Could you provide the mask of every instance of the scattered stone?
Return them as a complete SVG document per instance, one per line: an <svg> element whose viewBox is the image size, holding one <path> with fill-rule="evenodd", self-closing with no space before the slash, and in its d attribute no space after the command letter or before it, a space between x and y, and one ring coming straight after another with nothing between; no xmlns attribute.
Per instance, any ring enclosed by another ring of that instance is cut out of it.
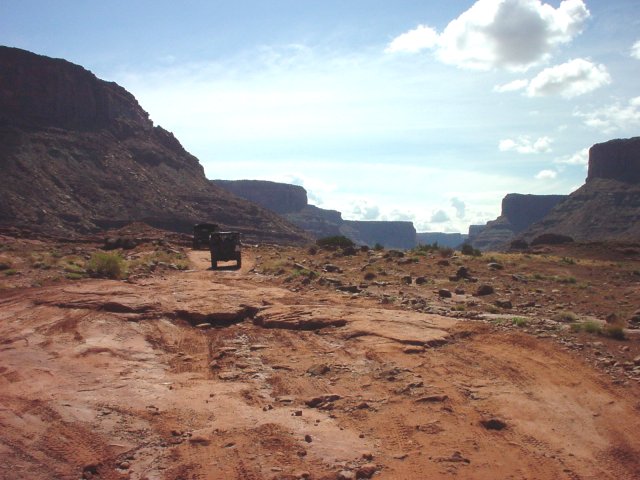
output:
<svg viewBox="0 0 640 480"><path fill-rule="evenodd" d="M408 346L403 349L403 353L408 354L415 354L424 353L425 349L421 346Z"/></svg>
<svg viewBox="0 0 640 480"><path fill-rule="evenodd" d="M504 268L504 266L503 265L496 262L492 262L488 264L487 263L487 267L492 270L503 270Z"/></svg>
<svg viewBox="0 0 640 480"><path fill-rule="evenodd" d="M327 373L331 370L329 366L325 364L316 364L307 369L307 373L314 376L321 376Z"/></svg>
<svg viewBox="0 0 640 480"><path fill-rule="evenodd" d="M422 397L416 400L416 402L421 403L438 403L446 401L449 397L446 395L430 395L428 396Z"/></svg>
<svg viewBox="0 0 640 480"><path fill-rule="evenodd" d="M392 457L395 459L399 460L403 460L407 458L409 456L408 453L397 453L399 454L394 454Z"/></svg>
<svg viewBox="0 0 640 480"><path fill-rule="evenodd" d="M200 435L196 435L198 436L193 436L189 438L189 443L193 445L207 446L211 443L210 439Z"/></svg>
<svg viewBox="0 0 640 480"><path fill-rule="evenodd" d="M483 284L478 287L475 294L477 296L484 296L489 295L494 293L494 289L491 285Z"/></svg>
<svg viewBox="0 0 640 480"><path fill-rule="evenodd" d="M363 465L357 469L356 474L356 479L369 479L375 474L378 469L377 465L371 463Z"/></svg>
<svg viewBox="0 0 640 480"><path fill-rule="evenodd" d="M312 398L306 401L305 400L305 404L311 408L320 408L338 400L341 398L340 395L334 394L327 394L329 395L324 395Z"/></svg>
<svg viewBox="0 0 640 480"><path fill-rule="evenodd" d="M338 286L336 289L343 292L347 293L351 293L355 294L356 293L360 293L362 290L356 285L347 285L345 286Z"/></svg>
<svg viewBox="0 0 640 480"><path fill-rule="evenodd" d="M488 420L481 420L481 424L485 429L490 430L497 430L499 431L504 429L507 427L506 423L498 419L490 419Z"/></svg>
<svg viewBox="0 0 640 480"><path fill-rule="evenodd" d="M450 290L446 289L441 289L438 291L438 295L442 298L452 298L452 294Z"/></svg>
<svg viewBox="0 0 640 480"><path fill-rule="evenodd" d="M310 443L314 440L312 438L311 435L307 434L306 434L304 437L305 442Z"/></svg>
<svg viewBox="0 0 640 480"><path fill-rule="evenodd" d="M207 329L211 327L212 326L211 323L205 322L204 323L200 323L196 325L195 324L195 328L200 329Z"/></svg>
<svg viewBox="0 0 640 480"><path fill-rule="evenodd" d="M413 280L411 276L412 275L406 275L401 278L401 282L402 284L411 285Z"/></svg>
<svg viewBox="0 0 640 480"><path fill-rule="evenodd" d="M362 458L369 461L373 460L374 456L371 452L363 452L362 454Z"/></svg>
<svg viewBox="0 0 640 480"><path fill-rule="evenodd" d="M224 380L234 380L238 378L239 378L240 374L237 372L223 372L218 375L219 379Z"/></svg>
<svg viewBox="0 0 640 480"><path fill-rule="evenodd" d="M457 280L462 279L470 279L471 277L469 270L467 267L461 266L457 271L455 276Z"/></svg>
<svg viewBox="0 0 640 480"><path fill-rule="evenodd" d="M335 478L338 480L355 480L357 475L353 472L348 470L339 471Z"/></svg>
<svg viewBox="0 0 640 480"><path fill-rule="evenodd" d="M518 274L514 274L510 277L515 281L523 283L528 283L528 279L523 275Z"/></svg>
<svg viewBox="0 0 640 480"><path fill-rule="evenodd" d="M427 278L423 276L420 276L415 279L416 286L417 285L422 285L428 282Z"/></svg>
<svg viewBox="0 0 640 480"><path fill-rule="evenodd" d="M461 452L456 451L449 457L441 457L436 460L439 462L444 462L461 463L465 463L469 464L470 460L462 456Z"/></svg>
<svg viewBox="0 0 640 480"><path fill-rule="evenodd" d="M461 287L457 287L454 291L457 295L464 295L465 293L465 289Z"/></svg>
<svg viewBox="0 0 640 480"><path fill-rule="evenodd" d="M640 356L638 356L633 359L633 362L635 366L640 366Z"/></svg>
<svg viewBox="0 0 640 480"><path fill-rule="evenodd" d="M370 281L376 278L376 277L375 273L371 272L367 272L364 276L364 280L366 281Z"/></svg>
<svg viewBox="0 0 640 480"><path fill-rule="evenodd" d="M513 307L512 302L509 300L503 300L499 299L495 301L495 305L500 308L507 309L512 309Z"/></svg>
<svg viewBox="0 0 640 480"><path fill-rule="evenodd" d="M342 273L342 272L341 268L336 265L332 264L326 264L323 266L323 270L326 272L331 273Z"/></svg>
<svg viewBox="0 0 640 480"><path fill-rule="evenodd" d="M450 266L450 261L446 259L442 259L437 262L437 265L442 266Z"/></svg>

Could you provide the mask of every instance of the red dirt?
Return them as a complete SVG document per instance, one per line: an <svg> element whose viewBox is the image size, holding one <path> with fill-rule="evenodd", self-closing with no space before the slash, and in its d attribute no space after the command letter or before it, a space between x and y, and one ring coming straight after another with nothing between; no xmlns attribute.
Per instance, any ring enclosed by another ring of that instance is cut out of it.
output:
<svg viewBox="0 0 640 480"><path fill-rule="evenodd" d="M515 270L541 265L539 258L502 258L506 272L481 274L480 282L491 281L501 297L509 287L515 304L536 297L541 306L517 308L502 317L482 310L491 302L465 294L441 300L436 290L459 284L446 279L457 267L436 267L437 257L404 266L382 260L388 286L369 285L357 294L343 294L312 275L309 282L294 264L320 271L318 266L331 260L344 272L330 275L347 284L359 282L374 253L349 257L308 255L304 250L273 247L247 248L241 270L208 271L208 252L190 252L191 271L160 269L127 281L92 279L76 281L37 279L37 286L29 286L42 271L27 268L18 253L35 247L24 243L1 254L22 268L12 286L8 277L0 294L0 479L316 479L361 478L398 479L448 478L471 479L640 479L640 373L622 366L640 354L640 338L630 329L624 341L569 331L562 325L550 326L553 304L573 301L576 314L599 312L594 295L608 306L619 290L602 288L591 290L549 280L556 266L583 281L594 271L593 264L557 265L557 258L540 270L542 279L516 284L508 280ZM394 280L409 271L427 273L433 282L425 288ZM601 279L630 275L637 264L600 268ZM524 329L495 320L518 315L530 320ZM464 259L473 272L481 272L488 259ZM615 288L637 294L638 280ZM421 296L427 299L427 308L409 300ZM270 275L276 260L285 273ZM542 281L550 302L539 292Z"/></svg>

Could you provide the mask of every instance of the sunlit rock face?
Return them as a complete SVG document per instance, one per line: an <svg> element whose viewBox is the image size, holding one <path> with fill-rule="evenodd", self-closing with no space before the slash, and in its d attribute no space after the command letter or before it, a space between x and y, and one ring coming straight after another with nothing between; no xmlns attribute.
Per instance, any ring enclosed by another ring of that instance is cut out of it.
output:
<svg viewBox="0 0 640 480"><path fill-rule="evenodd" d="M274 213L243 200L209 183L197 158L187 152L173 135L152 122L133 96L117 84L101 80L84 68L64 60L50 58L15 48L0 47L0 168L3 180L0 184L0 228L17 228L59 235L87 233L140 221L165 229L188 232L195 223L209 221L240 230L251 238L283 242L304 242L310 237Z"/></svg>

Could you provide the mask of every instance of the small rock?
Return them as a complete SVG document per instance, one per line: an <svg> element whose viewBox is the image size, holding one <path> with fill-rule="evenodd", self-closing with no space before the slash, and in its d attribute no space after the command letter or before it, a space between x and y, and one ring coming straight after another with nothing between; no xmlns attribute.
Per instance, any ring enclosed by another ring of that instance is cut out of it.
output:
<svg viewBox="0 0 640 480"><path fill-rule="evenodd" d="M457 279L469 279L471 276L468 268L463 266L462 266L457 270L456 275Z"/></svg>
<svg viewBox="0 0 640 480"><path fill-rule="evenodd" d="M633 362L635 366L640 366L640 356L638 356L633 359Z"/></svg>
<svg viewBox="0 0 640 480"><path fill-rule="evenodd" d="M409 455L406 453L399 453L393 455L393 458L398 460L402 460L406 459Z"/></svg>
<svg viewBox="0 0 640 480"><path fill-rule="evenodd" d="M207 322L203 322L205 323L202 323L195 325L196 328L201 329L207 329L211 327L211 323Z"/></svg>
<svg viewBox="0 0 640 480"><path fill-rule="evenodd" d="M377 465L369 463L369 464L362 465L362 466L357 469L356 474L356 478L360 479L365 478L363 479L368 479L372 477L376 472L378 469Z"/></svg>
<svg viewBox="0 0 640 480"><path fill-rule="evenodd" d="M344 470L337 473L336 478L338 480L355 480L357 475L353 472L348 470Z"/></svg>
<svg viewBox="0 0 640 480"><path fill-rule="evenodd" d="M450 261L446 259L442 259L437 262L437 265L442 266L450 266Z"/></svg>
<svg viewBox="0 0 640 480"><path fill-rule="evenodd" d="M495 301L495 305L500 308L507 309L512 309L513 307L512 302L509 300L501 300L499 299Z"/></svg>
<svg viewBox="0 0 640 480"><path fill-rule="evenodd" d="M416 286L417 285L422 285L426 283L427 283L427 278L423 276L420 276L415 279Z"/></svg>
<svg viewBox="0 0 640 480"><path fill-rule="evenodd" d="M310 443L314 440L312 438L311 435L307 434L306 434L304 437L305 442Z"/></svg>
<svg viewBox="0 0 640 480"><path fill-rule="evenodd" d="M334 402L340 399L340 395L334 394L329 394L315 397L304 402L306 405L312 408L316 408L325 404Z"/></svg>
<svg viewBox="0 0 640 480"><path fill-rule="evenodd" d="M505 422L501 421L502 420L491 418L493 419L483 420L480 422L483 427L488 430L499 430L497 431L503 430L507 426Z"/></svg>
<svg viewBox="0 0 640 480"><path fill-rule="evenodd" d="M411 284L413 280L411 276L410 275L406 275L401 278L401 283L408 285L412 285Z"/></svg>
<svg viewBox="0 0 640 480"><path fill-rule="evenodd" d="M419 398L416 402L421 403L434 403L443 402L447 400L449 396L445 395L430 395L423 397Z"/></svg>
<svg viewBox="0 0 640 480"><path fill-rule="evenodd" d="M495 270L500 270L504 269L503 265L500 264L496 262L492 262L488 264L487 263L487 267L490 269Z"/></svg>
<svg viewBox="0 0 640 480"><path fill-rule="evenodd" d="M465 293L465 289L461 287L457 287L454 291L457 295L464 295Z"/></svg>
<svg viewBox="0 0 640 480"><path fill-rule="evenodd" d="M415 354L424 353L425 349L421 346L408 346L403 349L403 353L408 354Z"/></svg>
<svg viewBox="0 0 640 480"><path fill-rule="evenodd" d="M197 445L206 446L210 445L211 441L207 438L203 436L197 435L199 436L194 436L190 438L189 437L189 442L193 445Z"/></svg>
<svg viewBox="0 0 640 480"><path fill-rule="evenodd" d="M494 293L494 289L491 285L483 284L478 287L476 291L476 296L484 296L489 295Z"/></svg>
<svg viewBox="0 0 640 480"><path fill-rule="evenodd" d="M363 452L362 454L362 458L369 461L373 460L374 456L371 452Z"/></svg>
<svg viewBox="0 0 640 480"><path fill-rule="evenodd" d="M438 295L442 298L451 298L452 296L452 292L446 289L441 289L438 291Z"/></svg>
<svg viewBox="0 0 640 480"><path fill-rule="evenodd" d="M332 273L342 273L342 270L337 265L331 264L326 264L322 267L325 272Z"/></svg>
<svg viewBox="0 0 640 480"><path fill-rule="evenodd" d="M307 369L307 373L314 376L321 376L329 372L330 371L330 367L328 365L324 364L316 364Z"/></svg>

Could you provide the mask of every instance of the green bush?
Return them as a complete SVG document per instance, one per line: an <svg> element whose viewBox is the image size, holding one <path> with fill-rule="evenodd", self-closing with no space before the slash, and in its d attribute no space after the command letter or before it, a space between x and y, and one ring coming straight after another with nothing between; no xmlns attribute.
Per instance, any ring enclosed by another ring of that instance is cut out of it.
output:
<svg viewBox="0 0 640 480"><path fill-rule="evenodd" d="M513 317L512 320L512 324L517 327L524 327L527 325L528 321L526 318L520 317Z"/></svg>
<svg viewBox="0 0 640 480"><path fill-rule="evenodd" d="M578 318L576 314L572 312L568 311L562 311L557 313L553 316L553 320L560 322L570 323L570 322L574 323L578 321Z"/></svg>
<svg viewBox="0 0 640 480"><path fill-rule="evenodd" d="M384 250L385 247L381 244L380 243L376 243L373 248L376 251L380 251Z"/></svg>
<svg viewBox="0 0 640 480"><path fill-rule="evenodd" d="M119 279L124 277L126 273L126 269L124 259L119 255L114 253L96 252L91 256L86 269L94 276L104 278Z"/></svg>
<svg viewBox="0 0 640 480"><path fill-rule="evenodd" d="M478 257L482 255L480 251L472 246L471 244L467 243L466 243L462 245L461 249L461 253L464 255Z"/></svg>
<svg viewBox="0 0 640 480"><path fill-rule="evenodd" d="M344 236L330 236L317 240L316 243L318 246L328 248L342 248L353 247L355 246L354 242L350 239Z"/></svg>
<svg viewBox="0 0 640 480"><path fill-rule="evenodd" d="M609 325L604 328L603 334L611 338L618 340L625 340L626 338L623 327L613 325Z"/></svg>

